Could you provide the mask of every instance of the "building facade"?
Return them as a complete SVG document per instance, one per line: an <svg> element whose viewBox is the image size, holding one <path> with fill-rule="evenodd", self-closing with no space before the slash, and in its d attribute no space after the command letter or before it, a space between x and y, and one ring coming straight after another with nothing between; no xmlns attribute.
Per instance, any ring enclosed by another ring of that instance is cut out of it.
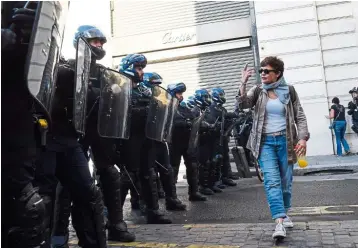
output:
<svg viewBox="0 0 358 248"><path fill-rule="evenodd" d="M351 99L348 91L358 84L358 2L348 1L313 1L263 2L255 2L255 9L260 58L271 55L275 55L283 59L285 63L285 77L289 83L294 85L300 96L301 102L307 116L311 138L308 151L310 155L323 155L332 154L335 150L335 140L331 131L328 127L331 123L323 116L328 114L332 98L336 96L340 98L342 104L346 106ZM346 115L348 123L346 138L353 151L358 152L358 137L351 129L351 117Z"/></svg>
<svg viewBox="0 0 358 248"><path fill-rule="evenodd" d="M294 85L300 95L301 101L307 115L312 139L309 143L309 155L325 155L334 153L334 140L331 132L328 128L330 122L323 116L328 114L329 103L334 95L340 97L345 106L349 99L348 90L357 84L358 59L357 2L268 2L226 1L136 1L135 8L131 2L117 1L111 3L111 19L113 67L117 68L122 57L130 53L144 53L149 61L146 70L159 73L165 80L164 86L169 83L182 80L187 86L186 96L191 95L195 89L221 87L225 90L228 100L226 105L229 110L233 110L235 98L241 77L241 70L247 62L250 67L259 66L259 60L269 55L277 55L285 61L285 76L288 82ZM348 129L348 141L355 151L358 147L357 138L353 136L352 131ZM256 74L250 81L250 86L259 82Z"/></svg>

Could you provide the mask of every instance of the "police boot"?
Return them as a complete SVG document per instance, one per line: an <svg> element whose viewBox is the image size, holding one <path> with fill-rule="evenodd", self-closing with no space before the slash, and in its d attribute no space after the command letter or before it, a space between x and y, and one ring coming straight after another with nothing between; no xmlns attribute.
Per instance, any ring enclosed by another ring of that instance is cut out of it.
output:
<svg viewBox="0 0 358 248"><path fill-rule="evenodd" d="M172 221L164 216L159 210L159 206L158 202L159 200L157 191L156 178L156 174L153 168L152 168L147 171L148 174L141 174L141 183L143 195L147 204L147 223L150 224L170 224L173 222Z"/></svg>
<svg viewBox="0 0 358 248"><path fill-rule="evenodd" d="M234 180L238 180L239 178L240 177L236 174L238 173L234 174L232 171L231 164L230 167L229 165L227 169L228 171L228 178Z"/></svg>
<svg viewBox="0 0 358 248"><path fill-rule="evenodd" d="M184 204L178 199L176 191L176 186L174 180L173 168L169 165L165 168L167 168L167 170L162 169L160 175L160 181L162 182L163 188L165 192L166 209L170 211L185 211L186 209L186 205Z"/></svg>
<svg viewBox="0 0 358 248"><path fill-rule="evenodd" d="M238 174L236 173L231 172L233 173L229 174L229 178L233 180L239 180L240 178Z"/></svg>
<svg viewBox="0 0 358 248"><path fill-rule="evenodd" d="M224 192L221 190L226 188L226 186L222 184L221 179L221 169L223 162L223 156L220 154L216 154L218 155L215 155L212 161L212 166L210 172L211 172L210 176L211 180L211 182L210 182L212 186L211 188L215 193L219 193Z"/></svg>
<svg viewBox="0 0 358 248"><path fill-rule="evenodd" d="M158 195L159 199L164 199L165 197L165 192L163 188L163 186L161 182L161 181L157 175L157 182L156 180L157 185Z"/></svg>
<svg viewBox="0 0 358 248"><path fill-rule="evenodd" d="M51 243L54 248L68 248L69 231L68 226L69 228L69 220L71 213L71 199L69 190L58 183L56 191L56 198L54 212L54 221L52 234Z"/></svg>
<svg viewBox="0 0 358 248"><path fill-rule="evenodd" d="M236 184L232 179L228 178L222 178L222 182L224 185L231 186L237 186L237 182Z"/></svg>
<svg viewBox="0 0 358 248"><path fill-rule="evenodd" d="M215 185L216 186L220 189L226 189L227 187L222 181L221 179L220 181L216 182Z"/></svg>
<svg viewBox="0 0 358 248"><path fill-rule="evenodd" d="M189 169L187 166L187 181L189 185L188 190L189 197L189 201L206 201L207 199L205 196L201 195L198 191L198 171L197 164L195 163L191 163L191 165L186 165L191 167Z"/></svg>
<svg viewBox="0 0 358 248"><path fill-rule="evenodd" d="M108 231L108 240L124 242L133 242L135 239L135 235L129 232L128 231L127 226L123 219L123 210L121 201L120 186L120 174L114 166L109 167L104 169L99 170L98 173L100 177L101 184L103 188L102 193L103 191L104 200L108 210L108 221L107 225Z"/></svg>
<svg viewBox="0 0 358 248"><path fill-rule="evenodd" d="M204 164L199 164L199 186L200 184L199 191L200 193L206 195L214 195L214 192L209 188L210 174L210 168L211 164L209 161Z"/></svg>
<svg viewBox="0 0 358 248"><path fill-rule="evenodd" d="M101 192L95 184L92 184L88 190L90 191L84 193L81 199L73 198L72 217L72 222L73 226L76 231L77 236L79 240L78 245L84 248L107 248L106 227L103 215L104 206L103 205Z"/></svg>
<svg viewBox="0 0 358 248"><path fill-rule="evenodd" d="M218 163L214 158L214 162L211 163L211 166L209 180L210 180L209 182L210 188L213 192L217 193L221 193L224 191L218 186L220 183L220 172L221 168L220 167L220 163Z"/></svg>

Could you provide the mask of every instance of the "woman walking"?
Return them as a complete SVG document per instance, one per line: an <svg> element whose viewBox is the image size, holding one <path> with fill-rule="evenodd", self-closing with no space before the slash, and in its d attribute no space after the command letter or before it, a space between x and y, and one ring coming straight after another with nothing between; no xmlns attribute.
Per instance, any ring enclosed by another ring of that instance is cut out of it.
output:
<svg viewBox="0 0 358 248"><path fill-rule="evenodd" d="M236 97L240 108L249 108L254 107L253 125L247 146L258 161L264 174L264 186L267 199L271 214L276 223L276 227L272 237L275 238L282 238L286 237L286 232L285 227L292 228L293 223L287 213L291 205L291 196L293 173L293 166L297 161L297 156L306 154L306 143L309 138L308 128L305 114L300 103L299 98L293 86L289 86L283 77L284 67L284 62L276 57L267 57L262 61L260 71L262 84L259 86L255 86L246 93L246 85L249 78L253 74L253 69L247 69L247 64L243 70L241 86L240 89L241 95Z"/></svg>
<svg viewBox="0 0 358 248"><path fill-rule="evenodd" d="M338 97L334 97L332 100L333 105L331 106L330 115L325 117L329 119L334 119L331 127L335 131L337 150L337 154L338 156L342 156L342 149L341 144L342 144L347 156L348 155L350 154L350 148L347 142L344 137L346 129L347 124L345 116L345 107L342 105L340 105L340 101Z"/></svg>

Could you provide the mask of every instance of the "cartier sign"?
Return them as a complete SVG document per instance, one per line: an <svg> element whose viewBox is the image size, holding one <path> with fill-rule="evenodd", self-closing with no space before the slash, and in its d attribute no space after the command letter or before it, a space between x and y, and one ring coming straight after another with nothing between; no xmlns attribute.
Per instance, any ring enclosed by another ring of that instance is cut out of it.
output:
<svg viewBox="0 0 358 248"><path fill-rule="evenodd" d="M169 44L182 43L186 42L191 41L195 38L196 34L197 33L190 33L186 32L180 33L172 33L171 31L165 33L162 39L162 44Z"/></svg>

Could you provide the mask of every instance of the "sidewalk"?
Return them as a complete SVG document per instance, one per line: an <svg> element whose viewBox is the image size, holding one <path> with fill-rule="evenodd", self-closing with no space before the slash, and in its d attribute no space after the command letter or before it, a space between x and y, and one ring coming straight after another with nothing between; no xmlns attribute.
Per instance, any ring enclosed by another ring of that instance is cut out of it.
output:
<svg viewBox="0 0 358 248"><path fill-rule="evenodd" d="M294 176L303 176L307 173L310 173L315 171L328 170L351 170L356 173L358 170L358 156L356 155L340 157L333 155L328 155L324 156L313 156L307 157L308 162L308 166L305 168L301 168L296 165L294 167ZM235 172L237 171L236 164L233 162L231 162L232 171ZM252 176L256 176L255 168L250 168L251 174Z"/></svg>
<svg viewBox="0 0 358 248"><path fill-rule="evenodd" d="M358 156L356 155L340 157L333 155L328 155L324 156L311 156L307 158L309 165L305 168L299 168L296 164L294 167L294 176L303 176L307 173L314 171L326 170L331 169L338 170L336 169L343 170L353 170L353 174L358 172ZM186 173L186 168L183 161L182 162L179 169L178 182L182 183L187 181L183 177ZM231 167L233 172L237 172L237 170L235 162L231 162ZM255 168L250 168L251 176L256 178L256 172Z"/></svg>
<svg viewBox="0 0 358 248"><path fill-rule="evenodd" d="M301 169L296 164L294 169L295 171L294 175L299 176L301 176L305 174L313 171L326 170L330 169L337 170L337 169L342 170L353 170L353 172L358 172L358 156L356 155L338 157L334 155L328 155L326 156L315 156L307 157L307 158L309 165L305 168Z"/></svg>
<svg viewBox="0 0 358 248"><path fill-rule="evenodd" d="M130 229L136 234L137 242L129 243L109 242L108 247L155 247L162 248L166 247L175 248L225 248L240 247L245 248L268 247L322 247L326 248L333 247L349 247L358 248L358 220L353 221L317 222L296 222L294 228L287 231L287 236L285 240L276 246L271 238L274 228L274 223L246 224L222 224L182 225L144 225L130 226ZM71 243L76 244L77 240L72 240Z"/></svg>

